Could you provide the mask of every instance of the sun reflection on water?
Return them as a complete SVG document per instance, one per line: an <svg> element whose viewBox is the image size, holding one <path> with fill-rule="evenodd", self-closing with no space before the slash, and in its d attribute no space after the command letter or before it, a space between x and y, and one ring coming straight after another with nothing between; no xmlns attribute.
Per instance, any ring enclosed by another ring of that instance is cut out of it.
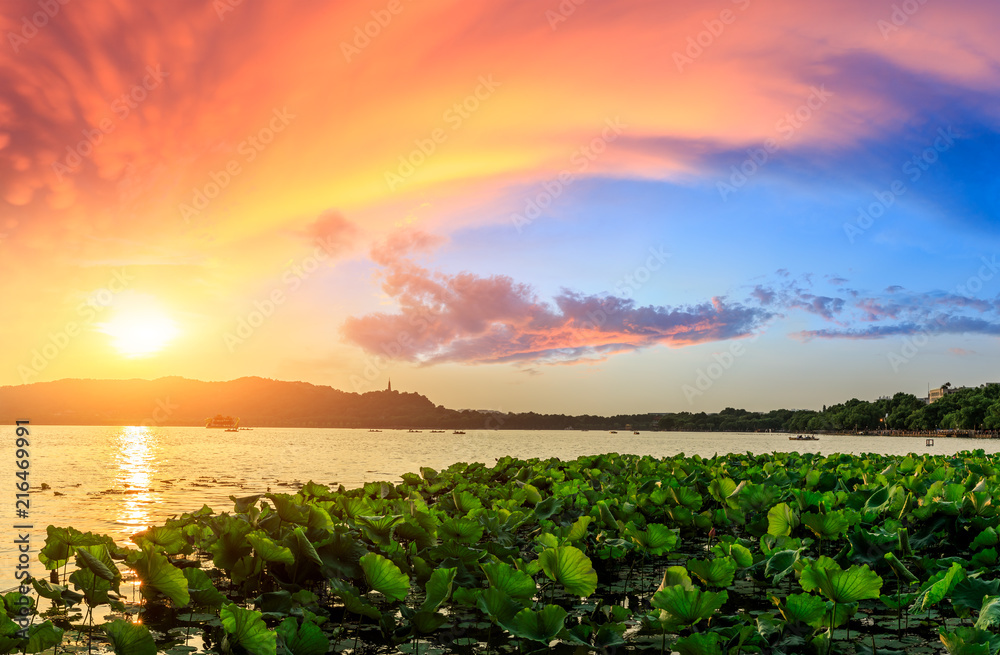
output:
<svg viewBox="0 0 1000 655"><path fill-rule="evenodd" d="M151 522L151 510L159 495L151 488L156 470L158 443L157 437L148 426L129 426L123 428L116 434L114 458L117 469L115 473L116 488L122 490L121 502L118 504L116 520L122 527L128 537L148 527Z"/></svg>

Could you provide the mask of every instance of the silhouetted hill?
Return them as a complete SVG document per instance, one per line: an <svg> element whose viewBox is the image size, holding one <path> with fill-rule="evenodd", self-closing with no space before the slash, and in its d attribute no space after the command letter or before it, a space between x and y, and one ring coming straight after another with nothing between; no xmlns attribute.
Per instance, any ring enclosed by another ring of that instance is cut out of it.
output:
<svg viewBox="0 0 1000 655"><path fill-rule="evenodd" d="M206 382L176 377L167 377L154 380L106 380L70 379L25 385L0 387L0 422L11 424L18 419L28 419L35 425L136 425L203 426L206 418L220 414L238 417L243 427L306 427L464 429L476 430L513 429L616 428L630 424L644 430L655 426L657 417L650 415L604 417L529 413L499 414L470 410L456 411L435 405L422 394L383 390L359 394L311 384L250 377L224 382Z"/></svg>
<svg viewBox="0 0 1000 655"><path fill-rule="evenodd" d="M206 418L219 414L238 416L244 426L282 426L363 427L380 424L412 425L409 418L450 412L436 407L425 397L415 393L379 391L357 394L302 382L288 382L252 377L223 382L205 382L174 377L152 380L89 380L71 379L17 386L0 387L0 420L10 423L17 418L27 418L38 424L119 425L155 424L160 425L203 425Z"/></svg>

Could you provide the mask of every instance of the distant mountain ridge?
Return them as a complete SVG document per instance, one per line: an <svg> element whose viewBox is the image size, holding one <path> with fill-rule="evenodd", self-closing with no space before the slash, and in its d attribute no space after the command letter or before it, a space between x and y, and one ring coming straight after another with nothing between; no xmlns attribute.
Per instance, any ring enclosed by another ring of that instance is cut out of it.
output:
<svg viewBox="0 0 1000 655"><path fill-rule="evenodd" d="M392 391L376 391L358 394L303 382L290 382L254 377L246 377L224 382L207 382L177 377L166 377L153 380L110 380L68 379L17 386L0 387L0 420L9 423L24 417L38 424L75 425L140 425L203 426L205 419L220 414L239 417L243 426L265 426L362 427L400 423L406 425L419 418L443 418L455 412L437 407L421 394Z"/></svg>
<svg viewBox="0 0 1000 655"><path fill-rule="evenodd" d="M68 379L24 385L0 387L0 423L12 424L17 419L27 419L37 425L132 425L203 426L206 419L218 414L239 417L241 427L391 428L484 430L505 429L605 429L631 426L643 430L655 428L661 415L575 416L529 412L513 414L473 410L453 410L437 405L421 394L384 390L359 394L304 382L290 382L257 377L246 377L224 382L208 382L176 377L166 377L153 380L114 380Z"/></svg>

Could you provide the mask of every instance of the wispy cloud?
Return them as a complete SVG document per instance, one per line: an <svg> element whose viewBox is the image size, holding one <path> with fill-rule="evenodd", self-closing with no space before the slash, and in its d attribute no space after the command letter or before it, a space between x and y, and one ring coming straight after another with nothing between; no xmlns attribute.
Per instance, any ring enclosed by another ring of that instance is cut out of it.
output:
<svg viewBox="0 0 1000 655"><path fill-rule="evenodd" d="M347 319L342 330L347 340L369 351L424 365L445 362L480 363L516 362L565 363L600 360L612 354L657 345L680 346L747 336L759 328L773 315L767 310L718 297L693 305L639 305L630 299L609 295L583 294L566 289L549 300L540 299L531 286L505 275L481 276L469 273L449 274L431 271L413 262L408 248L425 246L436 239L422 233L411 233L382 242L373 251L373 259L384 266L382 290L399 304L398 313L374 313Z"/></svg>

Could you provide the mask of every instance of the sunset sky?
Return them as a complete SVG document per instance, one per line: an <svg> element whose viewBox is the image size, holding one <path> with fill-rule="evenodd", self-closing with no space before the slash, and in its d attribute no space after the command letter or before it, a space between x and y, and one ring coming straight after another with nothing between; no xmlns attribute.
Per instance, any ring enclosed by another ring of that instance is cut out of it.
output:
<svg viewBox="0 0 1000 655"><path fill-rule="evenodd" d="M995 381L1000 329L1000 14L992 1L776 1L530 0L241 1L5 0L0 11L0 386L72 378L154 378L171 375L214 381L254 375L364 391L392 387L422 393L445 407L599 414L788 407L814 408L844 400Z"/></svg>

